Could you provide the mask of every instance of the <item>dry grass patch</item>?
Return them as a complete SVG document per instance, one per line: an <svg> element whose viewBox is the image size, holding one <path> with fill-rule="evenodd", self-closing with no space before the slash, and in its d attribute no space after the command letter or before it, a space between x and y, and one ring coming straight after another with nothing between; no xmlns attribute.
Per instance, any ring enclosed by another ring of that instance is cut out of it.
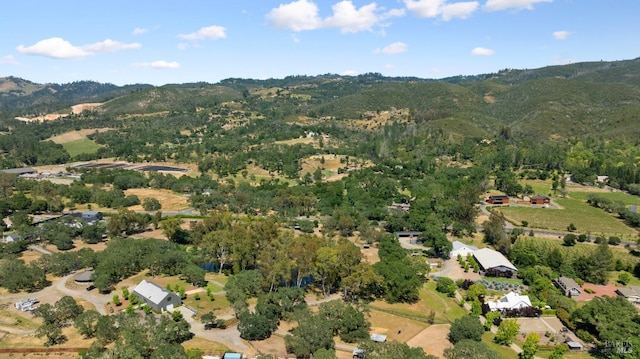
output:
<svg viewBox="0 0 640 359"><path fill-rule="evenodd" d="M454 347L449 341L448 336L451 326L448 324L440 324L438 325L433 325L425 329L407 342L410 347L419 347L423 349L426 354L433 355L442 358L445 349Z"/></svg>
<svg viewBox="0 0 640 359"><path fill-rule="evenodd" d="M45 338L39 338L35 336L35 334L20 335L14 334L7 334L0 342L0 348L44 348ZM95 339L86 339L81 336L73 326L62 328L62 333L67 337L67 341L65 343L54 346L57 348L89 348L89 347Z"/></svg>
<svg viewBox="0 0 640 359"><path fill-rule="evenodd" d="M180 211L189 208L187 197L183 195L175 193L169 190L163 189L138 188L134 189L129 189L125 191L125 195L137 195L142 204L145 198L156 198L162 205L161 211ZM142 205L129 207L130 210L137 211L144 211Z"/></svg>
<svg viewBox="0 0 640 359"><path fill-rule="evenodd" d="M199 349L206 353L218 353L228 351L231 349L224 344L217 342L213 341L199 337L195 337L181 344L186 350L193 349Z"/></svg>
<svg viewBox="0 0 640 359"><path fill-rule="evenodd" d="M394 340L405 343L422 331L428 326L428 324L374 309L373 308L370 312L371 333L382 334L387 335L387 340Z"/></svg>
<svg viewBox="0 0 640 359"><path fill-rule="evenodd" d="M286 357L286 349L284 339L283 337L277 335L273 335L265 340L259 341L251 341L251 345L258 353L265 354L269 354L274 355L279 358L283 358Z"/></svg>
<svg viewBox="0 0 640 359"><path fill-rule="evenodd" d="M96 132L103 132L111 130L111 128L98 128L94 129L83 129L76 131L71 131L58 135L50 137L48 140L52 141L57 144L63 144L68 142L86 139L88 135L92 134Z"/></svg>

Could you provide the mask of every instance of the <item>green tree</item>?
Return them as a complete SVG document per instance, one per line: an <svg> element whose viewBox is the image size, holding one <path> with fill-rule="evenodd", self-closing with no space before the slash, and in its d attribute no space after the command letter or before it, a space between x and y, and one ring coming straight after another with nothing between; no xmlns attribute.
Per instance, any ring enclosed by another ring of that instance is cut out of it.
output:
<svg viewBox="0 0 640 359"><path fill-rule="evenodd" d="M147 211L157 211L161 209L162 207L160 202L156 198L150 197L148 197L143 200L142 205L144 210Z"/></svg>
<svg viewBox="0 0 640 359"><path fill-rule="evenodd" d="M575 234L571 233L570 233L564 236L563 243L565 246L574 246L576 245L577 237Z"/></svg>
<svg viewBox="0 0 640 359"><path fill-rule="evenodd" d="M520 353L518 355L518 359L533 359L539 348L540 337L535 332L527 335L527 337Z"/></svg>
<svg viewBox="0 0 640 359"><path fill-rule="evenodd" d="M298 314L298 326L291 331L292 334L285 336L285 344L287 352L295 354L298 357L309 357L322 348L327 349L334 349L333 332L330 323L321 319L307 310Z"/></svg>
<svg viewBox="0 0 640 359"><path fill-rule="evenodd" d="M494 342L501 345L508 345L512 344L515 339L520 327L516 320L512 319L506 319L501 322L498 328L498 330L494 338Z"/></svg>
<svg viewBox="0 0 640 359"><path fill-rule="evenodd" d="M93 310L88 310L78 315L74 321L74 325L78 332L86 338L94 338L98 321L101 316L97 311Z"/></svg>
<svg viewBox="0 0 640 359"><path fill-rule="evenodd" d="M454 297L457 289L456 283L451 279L447 277L438 277L437 280L436 291L447 294L448 297Z"/></svg>
<svg viewBox="0 0 640 359"><path fill-rule="evenodd" d="M482 224L484 233L484 241L490 244L495 244L506 237L505 232L505 221L504 217L501 212L495 210L490 213L489 219Z"/></svg>
<svg viewBox="0 0 640 359"><path fill-rule="evenodd" d="M277 327L277 322L269 318L265 315L256 313L252 313L246 310L240 314L239 319L240 320L237 327L240 334L241 338L248 340L263 340L270 337Z"/></svg>
<svg viewBox="0 0 640 359"><path fill-rule="evenodd" d="M447 359L500 359L500 356L496 353L490 350L486 344L482 342L473 340L465 339L456 343L453 348L447 348L444 352L444 357Z"/></svg>
<svg viewBox="0 0 640 359"><path fill-rule="evenodd" d="M467 315L454 321L451 326L450 331L448 338L454 344L460 341L467 339L476 341L480 341L483 334L485 330L482 324L478 318L470 315Z"/></svg>

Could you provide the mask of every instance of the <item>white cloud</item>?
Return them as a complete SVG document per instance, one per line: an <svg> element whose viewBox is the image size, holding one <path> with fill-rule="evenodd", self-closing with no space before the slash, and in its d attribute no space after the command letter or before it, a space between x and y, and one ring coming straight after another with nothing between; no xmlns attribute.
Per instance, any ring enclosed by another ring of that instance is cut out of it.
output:
<svg viewBox="0 0 640 359"><path fill-rule="evenodd" d="M53 58L64 59L82 58L91 55L92 53L80 47L75 46L62 38L54 37L48 39L42 40L31 46L27 47L20 45L17 47L17 51L24 54L49 57Z"/></svg>
<svg viewBox="0 0 640 359"><path fill-rule="evenodd" d="M20 64L15 58L13 55L5 55L7 56L0 57L0 65L4 64L11 65L18 65Z"/></svg>
<svg viewBox="0 0 640 359"><path fill-rule="evenodd" d="M485 10L492 11L496 11L510 9L522 9L533 10L533 5L538 3L549 2L553 2L553 0L488 0L484 6Z"/></svg>
<svg viewBox="0 0 640 359"><path fill-rule="evenodd" d="M380 19L383 20L390 18L396 17L400 17L405 16L405 9L392 9L384 13L380 16Z"/></svg>
<svg viewBox="0 0 640 359"><path fill-rule="evenodd" d="M270 26L281 29L288 29L297 32L308 30L315 30L323 28L339 28L342 33L353 33L363 31L372 31L374 27L378 26L385 27L381 22L390 18L404 16L405 12L404 9L392 9L387 11L383 8L378 7L375 2L357 8L351 0L343 0L336 3L332 6L333 15L323 18L319 15L319 10L317 4L310 0L297 0L286 4L280 4L278 8L273 8L266 16Z"/></svg>
<svg viewBox="0 0 640 359"><path fill-rule="evenodd" d="M342 76L357 76L358 74L358 72L354 70L347 70L342 73Z"/></svg>
<svg viewBox="0 0 640 359"><path fill-rule="evenodd" d="M441 7L445 4L445 0L404 0L405 5L409 11L420 17L431 18L437 17L441 12Z"/></svg>
<svg viewBox="0 0 640 359"><path fill-rule="evenodd" d="M181 50L185 50L189 48L189 44L187 43L179 43L177 46L178 49Z"/></svg>
<svg viewBox="0 0 640 359"><path fill-rule="evenodd" d="M148 32L149 30L145 28L135 28L131 34L135 36L142 35Z"/></svg>
<svg viewBox="0 0 640 359"><path fill-rule="evenodd" d="M136 63L131 66L145 68L166 69L176 69L180 67L180 63L173 61L174 62L169 62L162 60L152 62L148 63Z"/></svg>
<svg viewBox="0 0 640 359"><path fill-rule="evenodd" d="M84 46L83 49L93 53L102 52L109 52L109 53L123 50L138 49L142 46L138 43L129 43L129 44L111 40L112 39L106 39L106 40L89 45Z"/></svg>
<svg viewBox="0 0 640 359"><path fill-rule="evenodd" d="M313 30L319 28L322 22L318 14L318 8L316 4L307 0L300 0L285 4L280 4L278 8L273 8L267 15L270 26L281 29L289 29L297 32L305 30Z"/></svg>
<svg viewBox="0 0 640 359"><path fill-rule="evenodd" d="M390 69L392 69L396 67L392 64L387 64L386 63L385 68Z"/></svg>
<svg viewBox="0 0 640 359"><path fill-rule="evenodd" d="M555 31L557 32L553 32L553 37L558 40L563 40L567 38L571 33L568 31Z"/></svg>
<svg viewBox="0 0 640 359"><path fill-rule="evenodd" d="M463 19L467 18L477 10L480 5L478 1L476 1L449 3L445 0L403 0L404 3L408 10L418 17L431 18L441 17L443 21L448 21L454 18L459 18Z"/></svg>
<svg viewBox="0 0 640 359"><path fill-rule="evenodd" d="M189 34L182 34L178 35L180 38L188 40L216 40L226 38L226 28L221 26L213 25L214 26L203 27L197 31Z"/></svg>
<svg viewBox="0 0 640 359"><path fill-rule="evenodd" d="M491 49L479 47L475 47L471 52L472 55L483 56L490 56L495 54L495 51Z"/></svg>
<svg viewBox="0 0 640 359"><path fill-rule="evenodd" d="M442 18L444 21L448 21L454 18L466 19L479 8L479 2L475 1L471 2L462 2L444 5L441 9L442 14Z"/></svg>
<svg viewBox="0 0 640 359"><path fill-rule="evenodd" d="M357 10L350 0L344 0L332 6L333 12L333 16L329 17L324 20L324 26L331 27L340 28L342 33L358 32L360 31L371 30L375 24L379 21L377 14L376 16L377 5L373 3L363 6Z"/></svg>
<svg viewBox="0 0 640 359"><path fill-rule="evenodd" d="M124 43L108 39L96 43L83 46L75 46L61 38L55 37L39 41L34 45L27 47L21 45L17 47L17 51L24 54L48 57L62 59L70 59L86 57L97 53L112 52L141 48L141 44L137 43Z"/></svg>
<svg viewBox="0 0 640 359"><path fill-rule="evenodd" d="M408 45L402 42L395 42L381 49L377 48L379 49L374 50L374 53L379 54L379 53L386 54L397 54L405 52L408 50Z"/></svg>
<svg viewBox="0 0 640 359"><path fill-rule="evenodd" d="M298 38L299 37L295 35L297 34L293 34L292 33L291 38L294 43L300 43L301 40Z"/></svg>

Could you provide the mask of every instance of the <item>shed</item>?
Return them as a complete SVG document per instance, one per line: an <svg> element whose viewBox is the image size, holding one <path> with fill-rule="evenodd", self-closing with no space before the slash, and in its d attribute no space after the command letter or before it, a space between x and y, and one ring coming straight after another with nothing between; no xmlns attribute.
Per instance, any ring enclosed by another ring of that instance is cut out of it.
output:
<svg viewBox="0 0 640 359"><path fill-rule="evenodd" d="M567 341L566 344L570 350L577 351L579 351L583 349L583 345L581 343L574 341Z"/></svg>
<svg viewBox="0 0 640 359"><path fill-rule="evenodd" d="M75 275L73 280L79 283L88 283L92 282L92 276L94 272L94 270L86 270Z"/></svg>
<svg viewBox="0 0 640 359"><path fill-rule="evenodd" d="M225 352L223 356L223 359L242 359L243 357L241 353L229 352Z"/></svg>
<svg viewBox="0 0 640 359"><path fill-rule="evenodd" d="M103 216L102 212L98 211L91 211L87 210L89 211L83 211L81 214L81 218L87 222L91 222L98 221L103 219Z"/></svg>
<svg viewBox="0 0 640 359"><path fill-rule="evenodd" d="M38 172L34 169L30 167L23 167L21 168L16 168L4 169L0 170L0 172L10 174L22 175L27 174L34 174Z"/></svg>
<svg viewBox="0 0 640 359"><path fill-rule="evenodd" d="M23 239L22 238L21 235L17 233L8 235L4 238L4 242L7 243L11 243L16 242Z"/></svg>
<svg viewBox="0 0 640 359"><path fill-rule="evenodd" d="M509 196L505 195L490 195L486 201L490 204L498 205L509 204L509 200L510 200Z"/></svg>
<svg viewBox="0 0 640 359"><path fill-rule="evenodd" d="M387 336L382 334L378 334L374 333L375 334L371 334L370 338L372 341L379 342L381 343L386 341L387 337Z"/></svg>
<svg viewBox="0 0 640 359"><path fill-rule="evenodd" d="M176 306L181 305L181 299L177 294L167 290L150 281L143 280L134 288L133 292L140 300L142 302L146 304L153 309L157 311L162 311L166 310L171 311Z"/></svg>

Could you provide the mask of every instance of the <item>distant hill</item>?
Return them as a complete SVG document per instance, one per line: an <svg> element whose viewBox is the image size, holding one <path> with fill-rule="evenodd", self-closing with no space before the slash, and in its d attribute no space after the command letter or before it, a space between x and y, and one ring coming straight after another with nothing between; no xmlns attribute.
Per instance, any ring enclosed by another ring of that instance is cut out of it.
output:
<svg viewBox="0 0 640 359"><path fill-rule="evenodd" d="M168 85L157 87L143 84L123 86L86 81L63 84L38 84L14 77L0 78L0 111L17 115L59 111L82 102L103 102L99 112L116 115L181 112L212 108L233 100L237 110L258 112L272 119L296 119L298 115L313 118L332 118L338 121L365 120L372 113L400 108L422 130L435 129L463 136L485 136L507 127L514 136L542 140L553 138L557 139L595 135L611 138L622 136L633 139L640 137L640 58L631 60L604 62L588 62L531 69L506 69L496 73L471 76L457 76L438 80L409 77L386 77L374 72L353 77L330 74L314 76L291 76L280 79L261 80L233 78L214 84L204 82Z"/></svg>
<svg viewBox="0 0 640 359"><path fill-rule="evenodd" d="M39 84L26 80L14 77L0 78L0 111L24 114L60 111L78 103L89 102L102 102L153 86L141 84L124 86L120 87L112 84L106 84L90 81L81 81L64 84Z"/></svg>

